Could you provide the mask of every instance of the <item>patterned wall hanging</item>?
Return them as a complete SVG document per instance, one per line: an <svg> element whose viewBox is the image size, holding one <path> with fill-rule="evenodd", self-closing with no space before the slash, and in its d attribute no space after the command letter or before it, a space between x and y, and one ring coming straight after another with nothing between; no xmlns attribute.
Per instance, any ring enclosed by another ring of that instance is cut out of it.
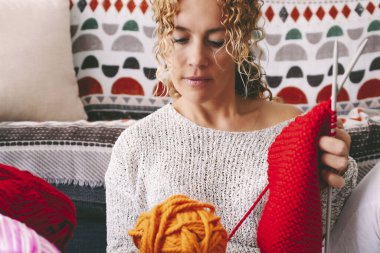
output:
<svg viewBox="0 0 380 253"><path fill-rule="evenodd" d="M341 78L344 71L343 66L347 66L360 43L366 38L369 40L367 46L345 85L345 89L338 98L338 112L345 113L356 107L380 108L380 1L344 1L340 0L320 1L311 0L307 1L265 1L262 9L266 38L259 44L263 50L261 62L266 72L266 77L274 95L281 97L288 103L293 103L306 110L320 101L326 100L329 95L332 81L332 54L333 42L336 37L339 41L339 77ZM141 118L168 103L171 99L162 96L162 90L155 76L156 64L152 51L154 42L153 37L154 24L149 0L71 0L71 32L75 67L81 97L90 120L107 120L123 118Z"/></svg>

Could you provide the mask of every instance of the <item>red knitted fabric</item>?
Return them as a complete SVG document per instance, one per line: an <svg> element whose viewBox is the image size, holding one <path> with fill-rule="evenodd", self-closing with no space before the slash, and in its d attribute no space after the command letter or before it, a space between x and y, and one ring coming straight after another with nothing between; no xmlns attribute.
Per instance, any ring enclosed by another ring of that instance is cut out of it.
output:
<svg viewBox="0 0 380 253"><path fill-rule="evenodd" d="M68 241L72 236L76 223L76 213L75 208L71 200L52 186L42 179L37 177L26 171L21 171L12 167L0 164L0 213L7 216L22 222L55 245L62 251L63 251Z"/></svg>
<svg viewBox="0 0 380 253"><path fill-rule="evenodd" d="M330 127L330 118L332 114L330 107L330 100L319 104L306 114L298 117L286 127L282 131L275 140L268 151L268 164L269 197L260 220L257 233L257 242L262 253L291 252L321 252L322 246L322 216L320 194L318 163L318 147L317 142L321 134L328 135Z"/></svg>

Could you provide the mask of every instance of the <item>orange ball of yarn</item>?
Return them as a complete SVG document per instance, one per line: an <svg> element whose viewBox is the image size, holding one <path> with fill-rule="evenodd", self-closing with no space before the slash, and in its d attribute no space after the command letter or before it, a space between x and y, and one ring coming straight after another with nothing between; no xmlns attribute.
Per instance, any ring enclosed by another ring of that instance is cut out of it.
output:
<svg viewBox="0 0 380 253"><path fill-rule="evenodd" d="M220 222L220 218L214 214L215 210L214 206L208 203L204 203L189 199L186 195L173 195L166 200L149 211L141 214L134 229L129 231L129 235L132 236L135 246L143 253L166 253L170 252L187 253L222 253L226 251L227 241L227 233Z"/></svg>

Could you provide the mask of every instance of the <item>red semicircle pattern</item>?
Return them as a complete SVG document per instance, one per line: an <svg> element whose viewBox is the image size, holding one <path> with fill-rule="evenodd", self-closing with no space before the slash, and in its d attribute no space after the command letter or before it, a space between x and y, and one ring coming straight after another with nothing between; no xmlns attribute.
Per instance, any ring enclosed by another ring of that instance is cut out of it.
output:
<svg viewBox="0 0 380 253"><path fill-rule="evenodd" d="M360 87L360 88L358 92L357 99L363 99L375 97L379 97L380 95L380 80L378 79L372 79L367 81Z"/></svg>
<svg viewBox="0 0 380 253"><path fill-rule="evenodd" d="M144 91L143 88L138 81L134 79L129 77L124 77L126 78L121 78L116 81L113 85L112 88L111 93L117 95L123 94L130 95L144 95Z"/></svg>
<svg viewBox="0 0 380 253"><path fill-rule="evenodd" d="M304 92L300 89L296 87L288 87L284 88L278 92L277 96L283 99L284 103L293 104L307 104L307 98Z"/></svg>
<svg viewBox="0 0 380 253"><path fill-rule="evenodd" d="M330 84L321 89L318 94L316 101L318 103L328 100L331 96L331 93L332 85ZM349 98L349 95L345 88L343 87L341 91L339 93L337 98L337 102L347 101L351 100Z"/></svg>
<svg viewBox="0 0 380 253"><path fill-rule="evenodd" d="M94 94L103 94L103 90L99 82L95 79L91 77L85 77L78 80L79 92L80 97L81 97Z"/></svg>

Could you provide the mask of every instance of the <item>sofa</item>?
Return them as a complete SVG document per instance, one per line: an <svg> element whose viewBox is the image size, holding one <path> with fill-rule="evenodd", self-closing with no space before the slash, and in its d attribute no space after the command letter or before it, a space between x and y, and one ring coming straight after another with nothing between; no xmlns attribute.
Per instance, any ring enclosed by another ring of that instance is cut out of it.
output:
<svg viewBox="0 0 380 253"><path fill-rule="evenodd" d="M154 28L149 0L55 0L26 0L16 4L10 0L0 0L0 9L6 14L0 16L0 115L0 162L28 171L44 179L71 198L77 208L77 228L66 252L105 252L106 246L105 199L104 176L110 157L113 145L121 132L135 122L170 102L170 98L165 95L162 84L155 78L156 62L152 53ZM380 5L375 1L326 1L267 0L262 8L265 39L259 43L260 49L255 49L254 54L265 70L266 80L274 95L306 111L319 102L327 99L331 95L333 39L338 39L340 59L338 73L341 78L357 47L367 37L369 41L365 49L338 98L337 110L352 138L350 154L359 164L359 181L380 160Z"/></svg>

